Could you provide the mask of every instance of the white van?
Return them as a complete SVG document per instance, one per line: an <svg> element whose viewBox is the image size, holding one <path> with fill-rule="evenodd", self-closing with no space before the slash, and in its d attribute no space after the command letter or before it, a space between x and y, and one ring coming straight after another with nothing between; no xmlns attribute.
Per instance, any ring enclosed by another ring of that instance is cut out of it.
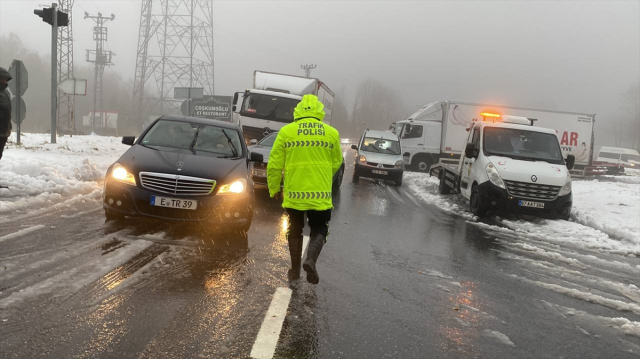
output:
<svg viewBox="0 0 640 359"><path fill-rule="evenodd" d="M606 167L608 173L624 172L624 167L629 168L640 168L640 154L636 150L624 148L602 146L599 151L596 160L597 163Z"/></svg>
<svg viewBox="0 0 640 359"><path fill-rule="evenodd" d="M388 180L393 181L396 186L401 186L403 179L403 154L399 138L396 134L390 132L370 130L366 129L357 145L353 145L350 147L356 151L356 156L353 177L353 182L358 182L360 177Z"/></svg>
<svg viewBox="0 0 640 359"><path fill-rule="evenodd" d="M569 172L575 163L575 155L567 155L566 163L555 130L532 126L533 119L525 117L483 113L483 120L472 121L463 149L463 155L457 166L440 163L432 167L432 173L437 173L440 179L439 193L447 194L454 190L469 200L471 212L481 218L490 210L495 209L507 213L517 213L549 218L569 219L572 206L572 180Z"/></svg>

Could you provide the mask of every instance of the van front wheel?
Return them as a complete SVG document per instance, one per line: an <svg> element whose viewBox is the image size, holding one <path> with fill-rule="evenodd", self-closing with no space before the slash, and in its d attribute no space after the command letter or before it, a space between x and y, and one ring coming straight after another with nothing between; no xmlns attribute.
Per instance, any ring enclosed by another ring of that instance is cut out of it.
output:
<svg viewBox="0 0 640 359"><path fill-rule="evenodd" d="M472 188L470 199L470 211L475 215L479 217L485 216L487 211L487 206L483 203L479 188L477 185Z"/></svg>

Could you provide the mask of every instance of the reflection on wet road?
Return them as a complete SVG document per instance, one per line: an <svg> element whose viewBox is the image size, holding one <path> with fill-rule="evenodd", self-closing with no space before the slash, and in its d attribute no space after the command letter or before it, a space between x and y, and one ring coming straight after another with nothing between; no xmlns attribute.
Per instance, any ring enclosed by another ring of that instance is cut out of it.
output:
<svg viewBox="0 0 640 359"><path fill-rule="evenodd" d="M285 234L287 219L279 203L269 198L265 189L258 190L256 211L250 232L243 234L209 225L133 219L105 224L97 200L76 208L59 208L49 214L21 215L20 224L2 229L0 247L0 358L68 357L169 358L180 357L249 358L276 291L291 290L274 353L275 358L365 358L484 357L507 358L578 357L637 357L640 353L640 264L638 258L584 247L485 222L476 222L440 210L414 195L408 186L394 187L382 182L362 179L356 184L349 182L353 165L348 163L342 187L334 196L335 206L328 240L319 259L320 284L314 287L303 280L287 283L286 276L289 259Z"/></svg>

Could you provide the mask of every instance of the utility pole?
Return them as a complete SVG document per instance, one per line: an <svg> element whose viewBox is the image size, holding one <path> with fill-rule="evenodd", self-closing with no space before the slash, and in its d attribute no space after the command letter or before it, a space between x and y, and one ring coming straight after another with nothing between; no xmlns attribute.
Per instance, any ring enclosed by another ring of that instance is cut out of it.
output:
<svg viewBox="0 0 640 359"><path fill-rule="evenodd" d="M34 14L38 15L45 22L52 26L52 32L51 71L51 143L55 144L57 127L56 123L57 107L57 44L58 26L68 26L68 14L57 11L57 4L53 2L51 8L45 8L41 10L34 10Z"/></svg>
<svg viewBox="0 0 640 359"><path fill-rule="evenodd" d="M75 0L58 0L59 4L59 11L66 13L68 16L68 25L63 27L58 24L58 29L59 33L58 40L58 83L74 78L73 69L73 45L72 22L72 10ZM75 119L75 96L59 91L57 103L57 122L62 127L66 127L67 131L72 135L76 132Z"/></svg>
<svg viewBox="0 0 640 359"><path fill-rule="evenodd" d="M133 96L133 111L132 118L138 121L145 122L149 114L157 114L180 113L183 99L174 97L174 89L179 88L202 88L204 96L214 94L213 0L142 0L138 44L138 49Z"/></svg>
<svg viewBox="0 0 640 359"><path fill-rule="evenodd" d="M113 52L104 50L105 44L107 40L107 29L104 25L106 21L112 21L116 17L112 13L110 17L103 17L101 13L98 13L98 16L92 16L85 12L85 19L90 18L96 22L93 33L93 38L96 43L96 50L87 50L86 61L94 64L94 95L92 121L92 131L96 125L96 113L99 108L100 112L100 120L103 127L105 126L103 108L103 75L105 67L114 64L110 61L115 54Z"/></svg>
<svg viewBox="0 0 640 359"><path fill-rule="evenodd" d="M52 16L52 37L51 74L51 143L56 144L57 122L57 53L57 46L58 20L58 16ZM57 4L53 2L51 7L53 14L57 14Z"/></svg>
<svg viewBox="0 0 640 359"><path fill-rule="evenodd" d="M312 65L301 65L301 67L304 71L305 70L306 77L309 78L310 76L311 71L317 67L315 64L310 64Z"/></svg>

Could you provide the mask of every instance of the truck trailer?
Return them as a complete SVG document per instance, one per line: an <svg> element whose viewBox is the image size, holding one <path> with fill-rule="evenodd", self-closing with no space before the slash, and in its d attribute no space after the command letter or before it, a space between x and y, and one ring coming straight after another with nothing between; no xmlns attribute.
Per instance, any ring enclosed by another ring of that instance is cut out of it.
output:
<svg viewBox="0 0 640 359"><path fill-rule="evenodd" d="M310 78L299 76L255 70L254 74L253 87L242 92L235 93L233 100L233 112L234 122L241 127L247 144L253 139L259 140L271 133L277 131L285 125L293 121L293 111L304 95L309 94L316 95L324 105L325 117L323 121L327 124L331 123L334 94L323 82L316 78Z"/></svg>

